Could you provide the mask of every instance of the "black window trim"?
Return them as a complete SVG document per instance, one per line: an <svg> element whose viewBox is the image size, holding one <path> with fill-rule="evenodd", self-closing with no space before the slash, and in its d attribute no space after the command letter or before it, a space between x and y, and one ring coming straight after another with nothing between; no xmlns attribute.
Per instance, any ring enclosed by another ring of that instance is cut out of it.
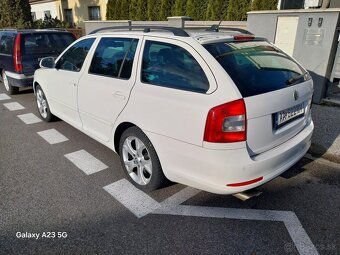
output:
<svg viewBox="0 0 340 255"><path fill-rule="evenodd" d="M76 41L67 47L63 52L58 58L56 61L55 66L55 68L59 71L64 71L76 73L80 73L84 69L86 65L85 61L88 57L91 51L91 50L95 44L97 39L96 37L88 37L81 40L77 41ZM73 47L76 44L83 41L87 40L90 39L94 39L90 48L84 60L84 62L80 70L79 71L75 71L63 69L62 70L59 66L59 62L63 55L67 53L69 49Z"/></svg>
<svg viewBox="0 0 340 255"><path fill-rule="evenodd" d="M92 55L90 63L88 67L87 74L89 75L100 76L113 79L125 80L126 81L130 80L132 77L132 72L134 65L136 57L137 52L137 48L136 50L132 67L131 72L131 74L129 78L124 78L120 77L123 66L125 62L125 60L132 46L133 42L137 40L138 44L140 40L139 38L127 37L112 37L102 36L104 37L100 37L100 38L96 44L96 47ZM98 45L103 38L110 38L127 39L131 39L131 41L129 47L124 56L119 72L117 77L116 77L109 75L94 73L90 72L92 61L96 48L97 50ZM137 47L138 49L138 45L137 43Z"/></svg>
<svg viewBox="0 0 340 255"><path fill-rule="evenodd" d="M145 46L148 41L153 42L167 44L176 45L174 46L180 47L187 51L197 62L199 65L199 63L195 57L187 50L181 46L177 44L173 43L160 41L152 39L144 39L143 47L140 54L140 59L141 57L140 64L141 68L140 66L139 82L143 85L149 85L156 86L162 88L168 89L177 90L204 95L209 95L213 93L216 89L217 87L213 90L209 92L210 88L211 90L211 85L207 74L205 70L203 69L201 65L200 65L204 74L205 75L208 82L208 90L205 92L201 92L193 90L181 88L172 87L168 86L164 86L157 84L150 83L144 82L142 79L143 65L143 59L145 48ZM198 52L197 53L200 55Z"/></svg>

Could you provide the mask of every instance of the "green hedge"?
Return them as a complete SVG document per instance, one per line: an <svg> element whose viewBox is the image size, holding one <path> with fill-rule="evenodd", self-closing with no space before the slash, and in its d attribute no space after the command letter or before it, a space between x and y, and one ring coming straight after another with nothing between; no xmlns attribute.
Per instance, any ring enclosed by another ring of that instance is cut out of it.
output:
<svg viewBox="0 0 340 255"><path fill-rule="evenodd" d="M29 0L0 0L0 27L24 28L28 28L32 27L33 21L32 23L31 8L29 2Z"/></svg>
<svg viewBox="0 0 340 255"><path fill-rule="evenodd" d="M189 16L195 20L246 20L247 16L246 13L251 10L271 10L276 8L278 0L198 0L109 0L107 4L107 12L106 16L108 20L124 20L128 19L133 20L165 20L170 16Z"/></svg>

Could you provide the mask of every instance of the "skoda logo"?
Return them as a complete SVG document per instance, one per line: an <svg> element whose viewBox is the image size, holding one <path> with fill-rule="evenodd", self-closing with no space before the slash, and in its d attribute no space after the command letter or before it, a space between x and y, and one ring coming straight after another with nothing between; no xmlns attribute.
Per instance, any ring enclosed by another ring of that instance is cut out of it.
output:
<svg viewBox="0 0 340 255"><path fill-rule="evenodd" d="M294 97L295 101L297 101L299 97L299 94L297 90L295 90L294 93Z"/></svg>

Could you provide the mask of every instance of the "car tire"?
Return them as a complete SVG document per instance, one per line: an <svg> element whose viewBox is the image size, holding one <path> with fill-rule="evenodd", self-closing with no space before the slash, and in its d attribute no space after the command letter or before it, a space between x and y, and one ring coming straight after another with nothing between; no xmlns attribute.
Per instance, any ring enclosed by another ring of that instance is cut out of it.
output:
<svg viewBox="0 0 340 255"><path fill-rule="evenodd" d="M49 122L53 120L54 116L51 112L50 109L50 108L45 95L40 85L37 85L35 90L36 100L38 111L40 115L40 116L44 121Z"/></svg>
<svg viewBox="0 0 340 255"><path fill-rule="evenodd" d="M9 81L5 72L5 70L2 70L2 81L6 90L9 95L13 95L18 93L19 89L20 88L11 85Z"/></svg>
<svg viewBox="0 0 340 255"><path fill-rule="evenodd" d="M138 188L146 192L149 192L164 186L168 182L164 174L156 151L151 142L139 127L131 127L124 131L120 139L119 146L119 154L123 170L129 181Z"/></svg>

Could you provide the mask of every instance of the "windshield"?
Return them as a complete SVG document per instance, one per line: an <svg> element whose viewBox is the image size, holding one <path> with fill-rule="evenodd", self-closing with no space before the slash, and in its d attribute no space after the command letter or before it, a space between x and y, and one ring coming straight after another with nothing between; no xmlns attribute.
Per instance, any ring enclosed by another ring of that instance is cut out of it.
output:
<svg viewBox="0 0 340 255"><path fill-rule="evenodd" d="M24 34L22 42L23 50L23 55L40 54L45 54L58 55L69 45L76 39L72 34L68 33L33 33L31 34Z"/></svg>
<svg viewBox="0 0 340 255"><path fill-rule="evenodd" d="M220 42L203 45L215 58L230 76L240 91L243 97L247 97L269 92L287 87L288 86L302 82L306 79L305 72L295 61L286 54L269 43L265 41L244 41L240 42Z"/></svg>

